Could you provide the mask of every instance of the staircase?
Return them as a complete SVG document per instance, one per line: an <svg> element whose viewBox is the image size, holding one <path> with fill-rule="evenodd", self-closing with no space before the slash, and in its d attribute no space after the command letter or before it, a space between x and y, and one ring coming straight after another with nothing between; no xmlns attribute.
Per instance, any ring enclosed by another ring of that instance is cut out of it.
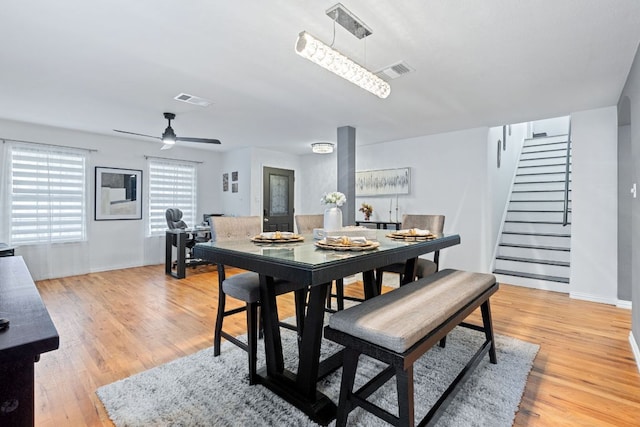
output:
<svg viewBox="0 0 640 427"><path fill-rule="evenodd" d="M570 249L571 235L570 230L571 194L569 169L568 218L568 225L563 226L564 212L565 180L567 153L570 137L565 135L547 137L543 136L525 140L519 162L494 265L494 272L500 281L543 289L567 292L570 274Z"/></svg>

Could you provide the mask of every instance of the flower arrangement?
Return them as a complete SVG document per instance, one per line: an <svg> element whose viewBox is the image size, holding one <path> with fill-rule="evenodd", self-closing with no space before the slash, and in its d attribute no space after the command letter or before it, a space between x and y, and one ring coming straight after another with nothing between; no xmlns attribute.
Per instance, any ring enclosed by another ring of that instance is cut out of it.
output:
<svg viewBox="0 0 640 427"><path fill-rule="evenodd" d="M361 207L360 207L359 211L363 212L365 220L369 220L372 214L373 210L373 209L372 205L366 203L362 203Z"/></svg>
<svg viewBox="0 0 640 427"><path fill-rule="evenodd" d="M328 193L325 193L321 199L321 203L324 204L334 204L339 207L343 205L346 202L346 198L344 194L340 192L332 192Z"/></svg>

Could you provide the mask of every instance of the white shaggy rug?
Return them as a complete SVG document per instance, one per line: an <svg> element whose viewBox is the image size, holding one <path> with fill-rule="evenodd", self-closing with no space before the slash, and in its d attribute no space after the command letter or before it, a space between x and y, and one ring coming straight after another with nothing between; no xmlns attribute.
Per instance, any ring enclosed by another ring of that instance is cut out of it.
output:
<svg viewBox="0 0 640 427"><path fill-rule="evenodd" d="M214 357L212 347L99 388L97 392L115 426L310 426L315 425L305 414L262 386L248 386L248 364L246 352L225 341L220 357ZM489 364L487 354L437 423L442 426L511 426L518 408L527 378L539 346L504 336L496 336L498 365ZM484 334L458 326L449 334L445 350L436 345L414 365L416 418L420 420L483 342ZM397 415L396 404L395 378L371 396L376 403ZM361 385L380 371L384 365L369 358L361 357L355 386ZM317 384L319 389L337 404L342 369L340 369ZM282 329L283 346L285 353L285 365L295 372L296 340L294 332ZM357 407L349 416L348 425L368 426L387 425L383 421ZM323 358L341 348L336 344L323 339L322 352ZM262 353L259 349L258 367L263 365Z"/></svg>

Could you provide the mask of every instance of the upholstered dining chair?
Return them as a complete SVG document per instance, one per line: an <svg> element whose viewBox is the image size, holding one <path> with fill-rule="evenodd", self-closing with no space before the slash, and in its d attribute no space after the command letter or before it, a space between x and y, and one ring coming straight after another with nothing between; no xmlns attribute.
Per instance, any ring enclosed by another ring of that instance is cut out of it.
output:
<svg viewBox="0 0 640 427"><path fill-rule="evenodd" d="M404 214L400 228L405 229L409 229L413 228L426 229L435 234L442 234L444 227L445 215L440 215ZM417 259L415 270L416 274L412 281L418 278L425 277L438 271L439 269L439 251L434 251L433 260L422 258ZM384 272L391 272L399 274L400 283L402 284L405 265L404 263L395 263L376 270L376 284L380 290Z"/></svg>
<svg viewBox="0 0 640 427"><path fill-rule="evenodd" d="M324 224L324 214L305 214L303 215L295 215L296 228L300 234L312 234L315 228L323 228ZM330 287L327 294L326 309L327 312L335 312L336 310L332 309L332 298L336 298L337 311L344 310L344 299L361 302L361 299L344 295L344 286L343 279L339 279L335 281L335 295Z"/></svg>
<svg viewBox="0 0 640 427"><path fill-rule="evenodd" d="M221 339L222 337L248 352L249 368L249 378L250 384L255 384L256 376L257 342L260 329L259 314L258 308L260 303L259 274L251 272L246 272L226 277L225 266L218 262L218 308L214 336L214 356L219 356L221 351ZM237 217L213 216L209 218L213 240L218 242L237 239L248 239L261 233L262 229L262 220L259 216ZM222 329L224 318L242 312L246 312L247 322L247 343L243 342ZM306 292L297 290L295 295L296 303L296 319L297 327L281 322L280 326L301 332L304 315L304 301L306 297ZM274 278L275 294L280 295L293 291L296 287L295 283L280 279ZM227 296L243 301L245 306L227 310L225 309Z"/></svg>

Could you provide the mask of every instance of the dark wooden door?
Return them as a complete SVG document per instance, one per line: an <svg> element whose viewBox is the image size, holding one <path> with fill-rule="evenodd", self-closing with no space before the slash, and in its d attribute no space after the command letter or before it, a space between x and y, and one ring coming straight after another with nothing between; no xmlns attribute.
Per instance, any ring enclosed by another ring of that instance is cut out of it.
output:
<svg viewBox="0 0 640 427"><path fill-rule="evenodd" d="M294 211L294 171L290 170L267 167L263 167L263 231L293 231Z"/></svg>

